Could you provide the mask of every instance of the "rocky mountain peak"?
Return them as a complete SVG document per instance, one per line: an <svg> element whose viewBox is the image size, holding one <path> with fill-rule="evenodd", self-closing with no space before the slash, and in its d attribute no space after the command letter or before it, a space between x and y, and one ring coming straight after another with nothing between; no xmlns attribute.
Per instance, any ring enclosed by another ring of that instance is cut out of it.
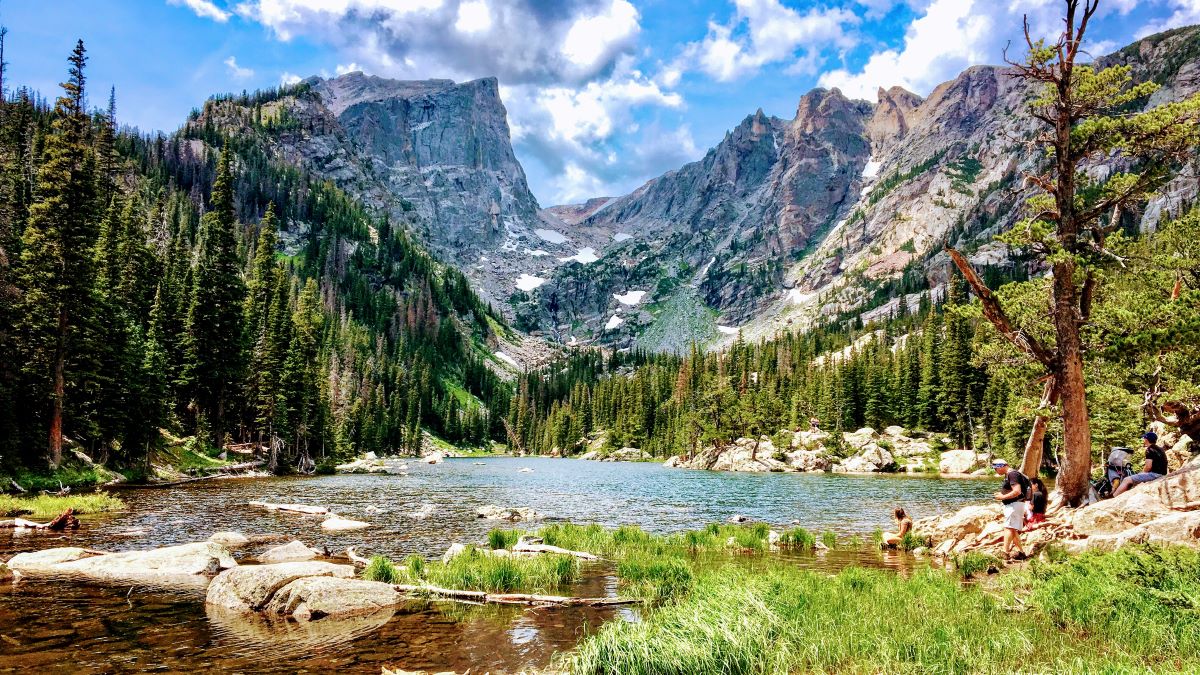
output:
<svg viewBox="0 0 1200 675"><path fill-rule="evenodd" d="M867 134L874 147L879 147L902 138L907 134L910 127L909 117L921 104L923 100L920 96L899 86L894 86L889 89L879 88L874 113L867 125Z"/></svg>

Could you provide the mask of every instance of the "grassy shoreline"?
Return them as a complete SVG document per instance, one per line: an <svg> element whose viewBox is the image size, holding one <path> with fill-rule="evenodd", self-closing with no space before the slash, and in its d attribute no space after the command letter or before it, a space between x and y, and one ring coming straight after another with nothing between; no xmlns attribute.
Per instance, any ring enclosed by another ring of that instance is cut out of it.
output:
<svg viewBox="0 0 1200 675"><path fill-rule="evenodd" d="M620 595L648 600L638 622L612 620L581 641L575 650L557 656L553 667L589 675L751 674L785 672L853 673L1200 672L1200 550L1134 544L1113 552L1068 556L1052 548L1038 560L966 583L963 578L982 573L975 561L957 561L961 569L925 568L906 577L892 571L849 567L836 574L802 569L773 552L769 530L762 525L718 525L661 537L632 526L609 529L596 525L550 524L535 531L495 530L488 537L491 549L511 548L520 534L538 534L547 544L599 554L616 573ZM377 558L367 577L489 591L555 591L578 577L579 562L559 555L522 558L491 555L480 547L445 563L411 559L397 566ZM844 540L799 529L782 533L776 545L797 550L870 546L860 539ZM744 553L755 553L753 567L744 564Z"/></svg>
<svg viewBox="0 0 1200 675"><path fill-rule="evenodd" d="M95 493L60 496L43 495L28 497L0 495L0 517L27 516L36 519L46 519L56 517L70 507L78 515L119 511L125 509L125 504L121 499L106 492Z"/></svg>

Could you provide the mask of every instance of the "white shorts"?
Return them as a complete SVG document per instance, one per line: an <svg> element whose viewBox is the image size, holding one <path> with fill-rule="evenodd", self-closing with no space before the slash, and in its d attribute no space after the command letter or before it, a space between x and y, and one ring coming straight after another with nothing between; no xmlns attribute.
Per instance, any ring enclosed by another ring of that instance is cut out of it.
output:
<svg viewBox="0 0 1200 675"><path fill-rule="evenodd" d="M1024 525L1026 506L1026 502L1022 501L1016 501L1003 506L1004 524L1004 528L1020 531L1024 529Z"/></svg>

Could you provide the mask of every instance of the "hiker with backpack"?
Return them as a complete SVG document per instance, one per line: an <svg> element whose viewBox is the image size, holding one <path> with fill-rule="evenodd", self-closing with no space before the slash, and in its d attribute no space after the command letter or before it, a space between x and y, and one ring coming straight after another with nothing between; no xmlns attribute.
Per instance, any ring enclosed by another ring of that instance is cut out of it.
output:
<svg viewBox="0 0 1200 675"><path fill-rule="evenodd" d="M1142 472L1125 477L1113 492L1113 497L1120 495L1137 484L1149 482L1164 477L1168 471L1168 463L1165 450L1157 444L1157 434L1153 432L1146 432L1142 438L1145 449L1145 464Z"/></svg>
<svg viewBox="0 0 1200 675"><path fill-rule="evenodd" d="M1004 524L1003 548L1006 558L1013 559L1012 550L1015 546L1017 553L1014 559L1021 560L1027 557L1020 540L1020 534L1024 528L1026 502L1032 498L1032 486L1028 478L1019 471L1010 468L1006 460L998 459L991 464L997 475L1005 477L999 492L994 495L995 499L1003 504Z"/></svg>

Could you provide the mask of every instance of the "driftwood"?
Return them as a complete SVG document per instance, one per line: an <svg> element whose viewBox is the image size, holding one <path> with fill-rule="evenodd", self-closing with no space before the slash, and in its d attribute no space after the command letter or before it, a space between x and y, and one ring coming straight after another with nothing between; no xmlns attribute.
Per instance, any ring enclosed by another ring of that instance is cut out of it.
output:
<svg viewBox="0 0 1200 675"><path fill-rule="evenodd" d="M19 529L34 529L39 530L62 531L68 529L78 529L80 524L74 513L73 508L68 508L60 515L48 523L40 523L19 518L6 521L0 521L0 528Z"/></svg>
<svg viewBox="0 0 1200 675"><path fill-rule="evenodd" d="M569 550L555 546L543 544L540 538L522 536L512 548L512 553L544 554L542 553L567 555L585 560L593 561L599 559L596 555L586 552Z"/></svg>
<svg viewBox="0 0 1200 675"><path fill-rule="evenodd" d="M329 513L328 507L306 505L302 504L280 504L257 501L251 501L248 505L264 508L270 511L279 511L309 515L325 515Z"/></svg>
<svg viewBox="0 0 1200 675"><path fill-rule="evenodd" d="M508 604L513 605L573 607L584 606L593 607L641 604L641 600L614 598L592 598L513 593L493 593L443 588L427 585L393 584L393 588L402 593L441 600L459 601L476 604Z"/></svg>
<svg viewBox="0 0 1200 675"><path fill-rule="evenodd" d="M10 483L16 492L23 494L28 491L20 485L13 479L10 478Z"/></svg>
<svg viewBox="0 0 1200 675"><path fill-rule="evenodd" d="M265 464L265 460L254 461L219 467L216 468L214 473L201 476L195 476L174 481L140 484L132 484L127 487L138 488L153 489L170 487L193 482L223 477L230 473L261 467Z"/></svg>

